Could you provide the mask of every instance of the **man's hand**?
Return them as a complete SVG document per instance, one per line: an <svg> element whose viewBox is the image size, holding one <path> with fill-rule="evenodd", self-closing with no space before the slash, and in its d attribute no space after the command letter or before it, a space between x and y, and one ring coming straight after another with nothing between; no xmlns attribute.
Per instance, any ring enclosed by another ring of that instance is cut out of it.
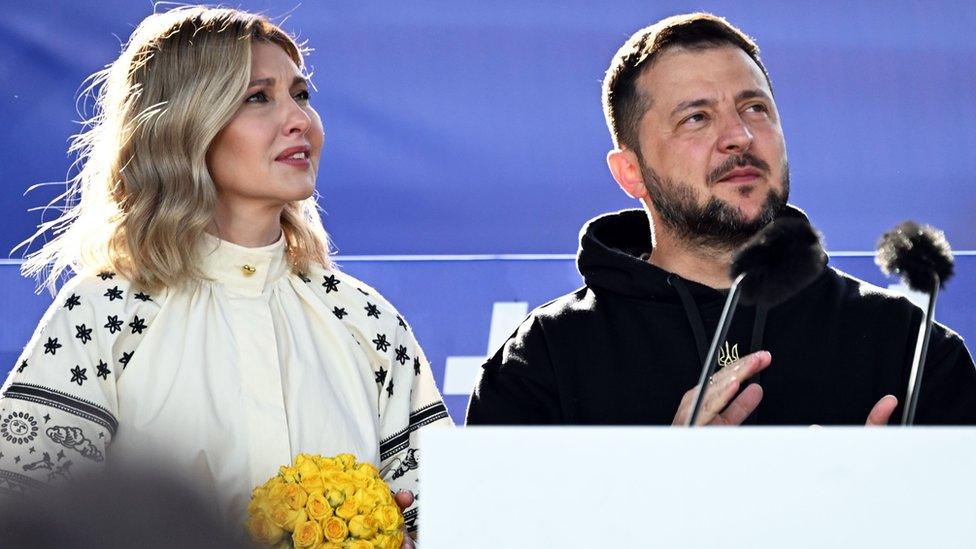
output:
<svg viewBox="0 0 976 549"><path fill-rule="evenodd" d="M400 490L394 496L394 500L400 508L401 512L405 511L413 503L414 499L413 495L410 491ZM405 524L403 530L404 538L400 549L415 549L414 540L407 531Z"/></svg>
<svg viewBox="0 0 976 549"><path fill-rule="evenodd" d="M889 419L898 404L898 399L894 396L889 394L881 398L874 406L870 412L864 426L871 427L884 426L888 424Z"/></svg>
<svg viewBox="0 0 976 549"><path fill-rule="evenodd" d="M708 385L699 415L696 420L696 425L739 425L755 410L762 398L762 388L757 384L751 384L737 397L733 400L742 383L771 364L771 354L766 351L759 351L748 355L723 368L713 375ZM676 426L687 424L697 386L684 393L672 424Z"/></svg>

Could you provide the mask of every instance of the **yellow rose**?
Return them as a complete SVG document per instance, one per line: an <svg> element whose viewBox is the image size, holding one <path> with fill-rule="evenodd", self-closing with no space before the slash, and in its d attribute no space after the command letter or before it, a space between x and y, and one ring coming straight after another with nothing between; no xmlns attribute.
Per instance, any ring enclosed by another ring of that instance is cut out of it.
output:
<svg viewBox="0 0 976 549"><path fill-rule="evenodd" d="M335 459L316 455L314 459L317 465L320 469L327 468L332 468L336 467Z"/></svg>
<svg viewBox="0 0 976 549"><path fill-rule="evenodd" d="M367 488L367 492L373 501L378 505L391 505L395 503L388 487L383 482L377 482L374 486Z"/></svg>
<svg viewBox="0 0 976 549"><path fill-rule="evenodd" d="M402 530L394 534L379 534L373 538L372 543L378 549L400 549L403 541L403 533Z"/></svg>
<svg viewBox="0 0 976 549"><path fill-rule="evenodd" d="M250 515L246 526L249 533L254 540L264 545L272 545L279 541L284 535L284 531L272 522L268 515L262 512L259 512L254 514Z"/></svg>
<svg viewBox="0 0 976 549"><path fill-rule="evenodd" d="M355 465L355 458L352 454L344 453L345 454L340 454L335 457L335 461L340 464L341 464L342 468L347 470Z"/></svg>
<svg viewBox="0 0 976 549"><path fill-rule="evenodd" d="M290 532L294 530L297 525L307 520L307 513L303 510L296 510L292 509L287 504L279 503L272 508L270 515L271 520L278 526Z"/></svg>
<svg viewBox="0 0 976 549"><path fill-rule="evenodd" d="M369 541L360 539L358 540L354 540L346 545L346 549L374 549L375 545Z"/></svg>
<svg viewBox="0 0 976 549"><path fill-rule="evenodd" d="M307 492L300 486L296 484L289 484L284 487L283 501L288 504L291 508L296 510L301 509L304 507L307 500Z"/></svg>
<svg viewBox="0 0 976 549"><path fill-rule="evenodd" d="M293 467L285 466L281 466L279 470L279 475L281 479L288 483L293 483L298 482L298 470Z"/></svg>
<svg viewBox="0 0 976 549"><path fill-rule="evenodd" d="M320 549L344 549L343 544L338 542L324 541L319 546Z"/></svg>
<svg viewBox="0 0 976 549"><path fill-rule="evenodd" d="M351 535L357 538L366 539L372 538L376 534L378 529L376 521L372 516L358 514L351 518L348 523L348 528Z"/></svg>
<svg viewBox="0 0 976 549"><path fill-rule="evenodd" d="M345 500L345 495L341 490L333 489L329 489L325 494L326 497L329 503L332 507L337 507L341 505Z"/></svg>
<svg viewBox="0 0 976 549"><path fill-rule="evenodd" d="M357 465L356 470L365 473L374 478L379 476L379 472L377 468L372 463L364 462Z"/></svg>
<svg viewBox="0 0 976 549"><path fill-rule="evenodd" d="M333 514L333 510L325 496L320 492L315 492L309 496L306 505L306 510L310 518L319 521L331 517Z"/></svg>
<svg viewBox="0 0 976 549"><path fill-rule="evenodd" d="M317 521L307 521L300 524L296 527L292 536L292 540L295 547L312 547L321 542L323 534L320 526Z"/></svg>
<svg viewBox="0 0 976 549"><path fill-rule="evenodd" d="M324 490L324 482L321 474L317 470L306 474L302 473L300 486L309 493Z"/></svg>
<svg viewBox="0 0 976 549"><path fill-rule="evenodd" d="M323 525L323 534L329 541L338 542L345 540L348 535L348 528L346 522L342 519L338 517L329 517Z"/></svg>
<svg viewBox="0 0 976 549"><path fill-rule="evenodd" d="M351 484L352 479L349 473L336 469L331 469L322 472L323 479L330 484Z"/></svg>
<svg viewBox="0 0 976 549"><path fill-rule="evenodd" d="M403 524L403 518L398 507L394 505L381 505L373 511L372 516L381 530L387 533L393 533L399 530Z"/></svg>
<svg viewBox="0 0 976 549"><path fill-rule="evenodd" d="M348 499L341 505L335 509L335 515L344 519L348 520L357 514L358 507L356 502L352 499Z"/></svg>

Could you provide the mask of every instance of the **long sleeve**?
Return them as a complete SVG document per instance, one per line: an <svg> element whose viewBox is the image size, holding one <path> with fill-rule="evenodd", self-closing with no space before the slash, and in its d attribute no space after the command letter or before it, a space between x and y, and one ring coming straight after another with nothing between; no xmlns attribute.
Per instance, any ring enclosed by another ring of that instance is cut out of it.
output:
<svg viewBox="0 0 976 549"><path fill-rule="evenodd" d="M976 367L970 354L959 336L940 325L935 325L933 329L916 412L916 424L941 425L976 425Z"/></svg>
<svg viewBox="0 0 976 549"><path fill-rule="evenodd" d="M550 424L561 423L563 416L560 404L547 341L542 327L537 319L529 317L511 337L484 365L469 404L466 420L468 425L489 424Z"/></svg>
<svg viewBox="0 0 976 549"><path fill-rule="evenodd" d="M0 491L19 493L69 479L80 470L100 466L105 460L107 447L115 435L118 425L117 379L132 356L148 319L137 311L140 300L129 294L128 285L109 272L96 277L73 279L59 292L3 385L0 411Z"/></svg>
<svg viewBox="0 0 976 549"><path fill-rule="evenodd" d="M394 492L405 489L415 495L414 505L404 511L405 522L409 531L416 531L419 508L418 477L421 454L419 435L420 429L454 426L436 386L429 363L406 321L389 302L373 288L343 273L331 270L324 277L326 289L335 288L325 296L341 301L342 305L333 311L343 322L369 357L373 370L379 414L380 454L379 468L382 476Z"/></svg>

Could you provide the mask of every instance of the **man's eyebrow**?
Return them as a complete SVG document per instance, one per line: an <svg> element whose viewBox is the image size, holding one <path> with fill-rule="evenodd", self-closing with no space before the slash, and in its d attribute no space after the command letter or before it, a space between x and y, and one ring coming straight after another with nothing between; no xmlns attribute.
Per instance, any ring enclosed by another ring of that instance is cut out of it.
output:
<svg viewBox="0 0 976 549"><path fill-rule="evenodd" d="M713 105L716 101L709 99L696 99L679 103L671 112L671 117L682 111L693 108Z"/></svg>
<svg viewBox="0 0 976 549"><path fill-rule="evenodd" d="M770 98L768 94L764 91L760 89L752 89L743 91L737 94L735 98L736 102L742 101L748 99L760 98L768 101Z"/></svg>
<svg viewBox="0 0 976 549"><path fill-rule="evenodd" d="M269 86L274 85L276 79L272 77L262 78L253 80L248 83L248 88L260 85L264 85ZM307 85L308 83L307 78L300 76L295 76L292 82L292 86L303 84Z"/></svg>

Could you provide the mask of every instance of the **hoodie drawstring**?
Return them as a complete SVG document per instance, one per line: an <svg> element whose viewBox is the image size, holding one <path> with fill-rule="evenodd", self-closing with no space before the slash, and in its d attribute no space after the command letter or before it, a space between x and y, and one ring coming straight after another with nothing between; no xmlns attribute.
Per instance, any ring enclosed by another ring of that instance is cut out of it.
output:
<svg viewBox="0 0 976 549"><path fill-rule="evenodd" d="M695 338L699 357L699 365L704 363L707 353L708 339L706 335L705 327L696 303L691 295L689 290L681 278L670 273L666 279L668 284L675 288L678 293L684 307Z"/></svg>

